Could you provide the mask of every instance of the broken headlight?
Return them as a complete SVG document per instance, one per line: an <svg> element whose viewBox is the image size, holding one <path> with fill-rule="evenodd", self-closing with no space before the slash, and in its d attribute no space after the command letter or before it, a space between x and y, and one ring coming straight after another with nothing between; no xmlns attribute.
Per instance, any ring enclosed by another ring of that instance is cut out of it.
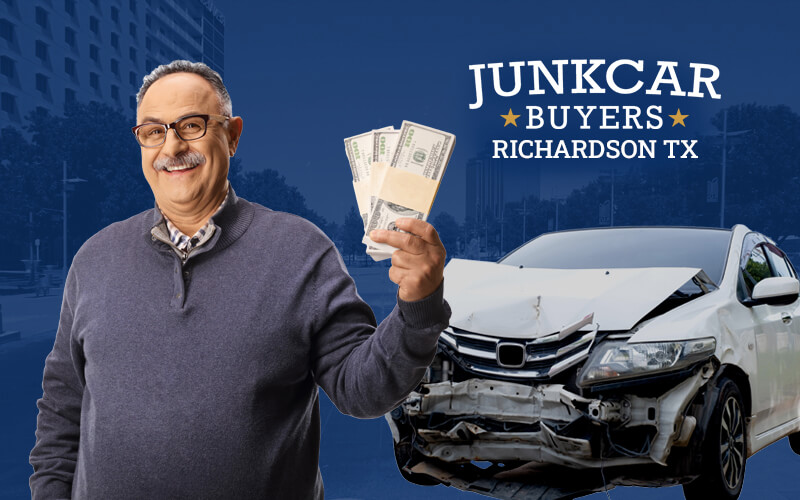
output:
<svg viewBox="0 0 800 500"><path fill-rule="evenodd" d="M713 355L716 344L714 337L692 340L673 342L661 342L629 343L625 341L610 341L602 343L594 349L580 374L578 383L582 386L588 386L595 383L615 381L654 373L677 370Z"/></svg>

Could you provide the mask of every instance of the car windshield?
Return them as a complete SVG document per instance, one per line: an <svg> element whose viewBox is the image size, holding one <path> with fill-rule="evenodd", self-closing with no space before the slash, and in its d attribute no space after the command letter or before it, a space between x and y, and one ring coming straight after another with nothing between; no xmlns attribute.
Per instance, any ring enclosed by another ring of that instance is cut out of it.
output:
<svg viewBox="0 0 800 500"><path fill-rule="evenodd" d="M575 269L639 268L648 267L680 267L701 268L718 286L722 277L731 235L731 230L690 228L653 227L649 228L614 228L579 230L544 234L515 250L500 260L500 264L537 268Z"/></svg>

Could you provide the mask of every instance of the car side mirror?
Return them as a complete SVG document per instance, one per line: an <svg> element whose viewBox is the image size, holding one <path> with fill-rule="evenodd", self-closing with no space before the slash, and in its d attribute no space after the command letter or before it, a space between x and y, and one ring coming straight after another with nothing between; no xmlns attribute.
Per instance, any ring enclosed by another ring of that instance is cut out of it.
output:
<svg viewBox="0 0 800 500"><path fill-rule="evenodd" d="M771 277L763 279L756 284L752 293L752 299L746 305L750 306L763 304L778 305L784 305L789 304L795 301L800 293L800 281L794 278L788 277Z"/></svg>

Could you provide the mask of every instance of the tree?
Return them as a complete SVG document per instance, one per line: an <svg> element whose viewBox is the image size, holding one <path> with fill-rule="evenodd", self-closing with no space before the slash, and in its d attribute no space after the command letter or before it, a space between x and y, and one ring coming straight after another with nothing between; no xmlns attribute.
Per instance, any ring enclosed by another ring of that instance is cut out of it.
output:
<svg viewBox="0 0 800 500"><path fill-rule="evenodd" d="M230 180L239 195L251 201L259 203L273 210L288 212L305 218L316 224L325 231L327 224L326 220L314 211L307 207L305 199L296 187L287 184L284 177L274 170L270 169L266 169L259 171L235 172L237 178Z"/></svg>
<svg viewBox="0 0 800 500"><path fill-rule="evenodd" d="M35 237L42 241L40 257L47 263L60 264L62 251L62 215L63 161L67 162L68 178L80 178L87 182L68 183L68 249L72 255L86 239L107 225L130 217L154 206L152 192L143 175L139 146L130 131L131 119L119 111L98 103L73 103L66 107L64 116L54 116L41 109L27 115L25 128L32 136L27 140L17 129L8 128L0 131L0 180L4 187L4 195L0 199L0 225L3 249L0 260L6 269L21 268L21 259L27 259L31 243ZM329 232L326 220L307 207L304 198L295 187L287 185L283 176L272 170L244 172L240 160L236 158L231 161L229 177L233 186L242 197L261 203L273 209L290 212L307 218Z"/></svg>
<svg viewBox="0 0 800 500"><path fill-rule="evenodd" d="M448 259L459 254L459 250L458 246L461 229L455 218L450 214L446 212L441 212L434 217L431 223L437 231L441 240L445 247L447 253Z"/></svg>
<svg viewBox="0 0 800 500"><path fill-rule="evenodd" d="M743 223L756 230L764 232L780 241L787 236L800 234L800 207L797 202L797 193L800 188L800 116L786 106L762 106L754 104L743 104L728 108L727 127L729 132L744 130L748 132L729 140L727 157L726 224ZM717 141L711 157L718 167L721 161L721 141ZM718 129L722 130L724 117L722 110L711 121Z"/></svg>
<svg viewBox="0 0 800 500"><path fill-rule="evenodd" d="M363 220L361 216L354 206L351 206L340 229L340 234L344 253L348 258L349 262L352 262L354 256L363 253L366 248L362 241L364 234Z"/></svg>

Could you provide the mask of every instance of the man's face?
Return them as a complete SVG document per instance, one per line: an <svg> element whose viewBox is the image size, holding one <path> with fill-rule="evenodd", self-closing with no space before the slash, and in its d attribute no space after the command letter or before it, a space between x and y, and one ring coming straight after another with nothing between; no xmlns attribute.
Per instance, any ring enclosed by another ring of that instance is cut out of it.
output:
<svg viewBox="0 0 800 500"><path fill-rule="evenodd" d="M225 124L209 118L205 137L187 142L178 138L172 128L167 132L166 141L159 147L141 148L143 172L159 206L168 212L200 216L209 210L213 211L224 196L230 156L235 152L242 128L242 118L233 117ZM137 111L137 123L154 122L168 124L188 115L201 114L220 114L220 105L217 94L209 82L199 75L188 73L175 73L160 78L147 91ZM189 169L169 171L157 166L169 159L190 158L179 162L197 166Z"/></svg>

